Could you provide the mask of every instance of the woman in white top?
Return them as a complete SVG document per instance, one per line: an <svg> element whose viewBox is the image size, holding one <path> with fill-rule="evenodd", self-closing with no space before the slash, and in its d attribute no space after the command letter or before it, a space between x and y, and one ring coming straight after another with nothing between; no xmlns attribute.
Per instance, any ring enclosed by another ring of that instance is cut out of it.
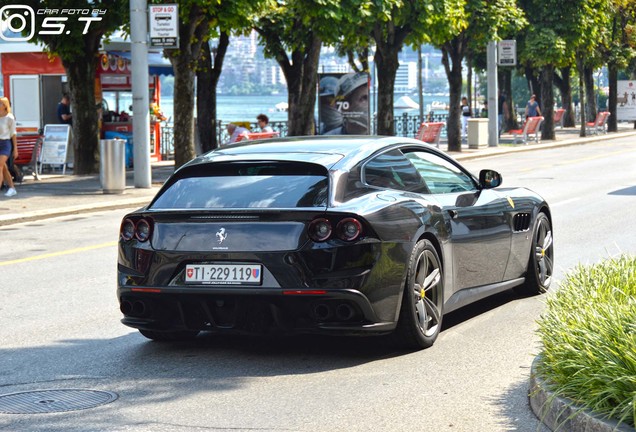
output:
<svg viewBox="0 0 636 432"><path fill-rule="evenodd" d="M15 160L18 156L16 130L16 125L15 118L9 113L11 112L9 100L5 97L0 97L0 178L10 187L4 196L10 197L17 194L14 183L7 164L9 158L12 154Z"/></svg>

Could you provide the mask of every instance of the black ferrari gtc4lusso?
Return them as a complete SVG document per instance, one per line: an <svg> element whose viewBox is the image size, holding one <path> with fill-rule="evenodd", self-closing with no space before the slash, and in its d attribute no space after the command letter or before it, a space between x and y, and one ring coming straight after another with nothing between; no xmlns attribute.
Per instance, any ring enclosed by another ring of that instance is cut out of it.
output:
<svg viewBox="0 0 636 432"><path fill-rule="evenodd" d="M415 349L432 346L439 333L444 314L487 296L512 288L528 293L542 293L550 287L553 269L553 243L550 207L540 196L524 188L502 188L502 176L494 170L482 170L478 179L442 151L407 137L332 137L301 137L248 142L220 148L185 164L170 177L148 206L126 215L122 221L118 255L118 296L124 324L138 329L146 337L157 340L173 340L193 337L202 331L246 333L264 333L276 330L292 333L355 334L393 334L402 344Z"/></svg>

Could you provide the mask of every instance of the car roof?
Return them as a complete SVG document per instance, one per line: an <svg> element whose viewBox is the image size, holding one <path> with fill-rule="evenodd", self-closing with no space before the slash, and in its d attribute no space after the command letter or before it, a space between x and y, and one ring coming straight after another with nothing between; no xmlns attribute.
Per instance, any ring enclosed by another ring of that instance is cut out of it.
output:
<svg viewBox="0 0 636 432"><path fill-rule="evenodd" d="M362 136L341 136L310 136L279 138L241 142L236 144L228 145L207 153L190 162L188 165L203 163L260 160L266 159L270 160L295 161L319 164L329 169L338 164L344 168L349 167L378 151L401 144L431 147L418 140L400 137Z"/></svg>

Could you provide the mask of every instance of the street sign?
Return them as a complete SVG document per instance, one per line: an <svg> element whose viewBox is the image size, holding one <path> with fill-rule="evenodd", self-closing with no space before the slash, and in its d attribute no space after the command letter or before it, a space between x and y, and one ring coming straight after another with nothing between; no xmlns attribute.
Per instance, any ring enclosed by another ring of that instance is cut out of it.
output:
<svg viewBox="0 0 636 432"><path fill-rule="evenodd" d="M502 40L497 43L498 51L498 65L503 66L516 66L516 40Z"/></svg>
<svg viewBox="0 0 636 432"><path fill-rule="evenodd" d="M149 10L149 21L150 43L151 47L174 48L178 48L179 21L178 14L178 4L161 4L159 5L150 5Z"/></svg>

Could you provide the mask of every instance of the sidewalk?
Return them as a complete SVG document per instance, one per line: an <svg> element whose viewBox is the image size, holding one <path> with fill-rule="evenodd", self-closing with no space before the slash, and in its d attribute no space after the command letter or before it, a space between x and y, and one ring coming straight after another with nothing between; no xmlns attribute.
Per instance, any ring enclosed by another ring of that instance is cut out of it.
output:
<svg viewBox="0 0 636 432"><path fill-rule="evenodd" d="M8 198L0 194L0 226L72 214L119 208L138 208L147 204L174 170L174 165L172 161L152 163L152 188L134 188L134 172L130 169L126 174L126 188L123 194L104 194L100 185L99 175L80 176L43 173L39 181L34 180L31 175L26 175L22 185L16 185L18 195ZM617 133L579 138L579 128L556 129L556 140L537 144L532 141L527 145L513 143L512 136L503 134L498 147L484 147L477 149L469 149L467 143L463 143L461 152L449 152L457 161L492 156L505 153L531 151L549 148L574 145L629 136L636 136L632 123L620 123ZM444 150L448 147L443 141L439 147Z"/></svg>

